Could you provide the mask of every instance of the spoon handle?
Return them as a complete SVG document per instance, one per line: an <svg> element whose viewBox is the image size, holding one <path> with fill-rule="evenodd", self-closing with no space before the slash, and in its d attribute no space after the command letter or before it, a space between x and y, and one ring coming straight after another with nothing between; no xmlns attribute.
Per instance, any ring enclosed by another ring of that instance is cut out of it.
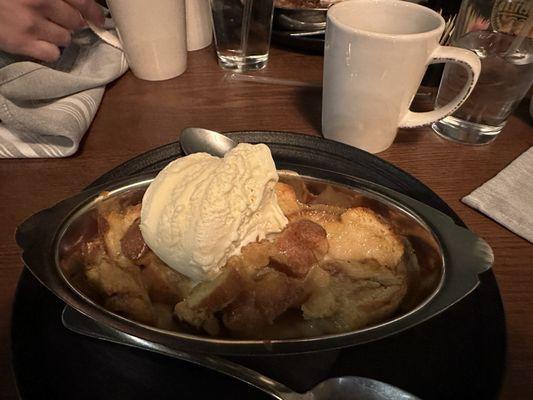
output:
<svg viewBox="0 0 533 400"><path fill-rule="evenodd" d="M296 400L301 396L284 385L242 365L217 357L200 354L189 353L177 351L166 346L142 339L103 325L84 315L69 306L65 306L62 315L62 321L64 326L70 330L83 335L123 345L150 351L185 361L208 368L240 380L257 388L269 394L276 399L281 400Z"/></svg>

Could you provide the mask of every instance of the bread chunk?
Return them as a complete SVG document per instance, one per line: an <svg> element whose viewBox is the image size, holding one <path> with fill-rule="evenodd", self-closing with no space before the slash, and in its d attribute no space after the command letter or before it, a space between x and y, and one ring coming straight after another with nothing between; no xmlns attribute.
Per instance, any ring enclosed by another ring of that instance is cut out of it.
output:
<svg viewBox="0 0 533 400"><path fill-rule="evenodd" d="M279 182L275 186L275 187L278 204L285 215L288 216L299 211L302 206L298 200L295 192L291 185Z"/></svg>
<svg viewBox="0 0 533 400"><path fill-rule="evenodd" d="M106 251L109 257L121 267L125 267L135 265L134 261L123 253L123 239L133 225L140 217L141 204L133 206L128 206L124 209L120 208L113 208L101 211L99 224Z"/></svg>
<svg viewBox="0 0 533 400"><path fill-rule="evenodd" d="M303 317L312 321L319 326L323 333L337 333L361 328L370 324L379 322L393 313L397 308L406 294L407 288L407 283L405 275L395 273L372 260L366 263L356 262L339 262L322 267L329 269L330 277L325 284L313 291L308 300L302 305Z"/></svg>
<svg viewBox="0 0 533 400"><path fill-rule="evenodd" d="M140 218L137 218L128 228L123 236L120 241L121 252L124 256L133 261L137 261L149 250L142 236L140 229Z"/></svg>
<svg viewBox="0 0 533 400"><path fill-rule="evenodd" d="M274 251L271 256L272 261L273 259L272 267L290 276L301 278L305 277L313 265L317 264L325 255L328 251L328 242L326 238L326 231L319 225L309 220L304 219L291 223L279 234L275 241Z"/></svg>
<svg viewBox="0 0 533 400"><path fill-rule="evenodd" d="M280 272L270 268L264 268L255 278L245 281L245 287L240 296L223 311L223 321L225 326L236 335L242 337L261 337L263 327L273 324L275 319L291 307L298 307L303 301L302 297L303 293L302 282L291 278Z"/></svg>
<svg viewBox="0 0 533 400"><path fill-rule="evenodd" d="M205 330L210 334L214 336L220 332L220 326L214 314L229 305L240 293L242 289L242 280L238 272L232 268L226 268L215 280L200 283L194 288L186 299L176 304L174 311L175 315L181 320L186 322L197 328L201 328Z"/></svg>
<svg viewBox="0 0 533 400"><path fill-rule="evenodd" d="M86 252L86 260L85 275L89 283L101 296L104 300L104 306L110 310L139 322L149 324L154 322L154 315L151 300L141 278L141 273L139 267L135 266L120 267L110 259L103 249L104 245L94 241Z"/></svg>
<svg viewBox="0 0 533 400"><path fill-rule="evenodd" d="M347 210L338 217L324 210L310 209L302 210L296 218L301 219L308 219L319 224L326 230L329 246L328 257L337 260L354 260L358 261L370 259L374 259L381 265L387 268L394 268L400 263L405 249L401 239L384 219L370 209L363 207L355 207Z"/></svg>
<svg viewBox="0 0 533 400"><path fill-rule="evenodd" d="M140 260L142 264L141 275L143 281L149 293L150 299L154 302L173 305L182 300L192 291L193 283L189 278L170 268L153 253L150 249Z"/></svg>

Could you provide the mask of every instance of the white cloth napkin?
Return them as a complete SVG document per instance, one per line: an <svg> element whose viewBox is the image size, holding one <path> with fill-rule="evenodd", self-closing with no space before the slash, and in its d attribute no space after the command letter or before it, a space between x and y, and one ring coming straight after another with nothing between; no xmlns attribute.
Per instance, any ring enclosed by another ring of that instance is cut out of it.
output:
<svg viewBox="0 0 533 400"><path fill-rule="evenodd" d="M0 52L0 158L33 158L66 157L75 153L83 136L94 118L104 93L105 85L121 76L128 68L124 53L103 41L88 28L74 35L71 45L64 50L59 60L52 64L45 64Z"/></svg>
<svg viewBox="0 0 533 400"><path fill-rule="evenodd" d="M464 203L480 211L518 235L533 243L533 148L532 146L493 178L462 199Z"/></svg>

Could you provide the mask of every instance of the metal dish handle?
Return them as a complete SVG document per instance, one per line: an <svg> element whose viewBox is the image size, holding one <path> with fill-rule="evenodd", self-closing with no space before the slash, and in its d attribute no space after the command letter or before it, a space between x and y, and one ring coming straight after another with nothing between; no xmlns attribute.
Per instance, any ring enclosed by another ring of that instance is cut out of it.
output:
<svg viewBox="0 0 533 400"><path fill-rule="evenodd" d="M439 234L442 245L451 262L466 264L471 267L479 274L491 269L494 263L494 255L491 247L486 241L469 230L458 225L447 215L414 199L383 187L384 194L394 198L411 208L421 216Z"/></svg>
<svg viewBox="0 0 533 400"><path fill-rule="evenodd" d="M61 295L65 292L64 288L65 286L56 270L55 263L55 257L52 250L54 248L53 244L59 228L62 222L68 214L68 210L72 208L76 203L78 197L76 197L60 203L48 209L41 211L25 220L16 230L15 238L18 245L22 250L22 259L25 265L30 271L43 285L66 301Z"/></svg>

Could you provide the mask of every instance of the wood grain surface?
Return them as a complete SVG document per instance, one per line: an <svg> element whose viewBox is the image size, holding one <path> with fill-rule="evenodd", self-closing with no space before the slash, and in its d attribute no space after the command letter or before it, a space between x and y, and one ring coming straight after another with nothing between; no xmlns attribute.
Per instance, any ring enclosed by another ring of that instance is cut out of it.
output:
<svg viewBox="0 0 533 400"><path fill-rule="evenodd" d="M316 88L235 81L217 66L213 47L189 54L188 72L177 78L162 82L139 81L129 72L108 87L99 110L76 155L65 159L36 160L28 159L0 160L0 399L18 399L10 365L10 313L18 277L22 268L19 249L14 240L15 228L28 216L80 190L102 174L121 163L150 149L176 140L181 129L190 126L199 126L222 131L255 130L289 131L312 135L319 135L321 114L321 90ZM441 140L428 128L400 132L394 145L379 156L412 174L431 188L451 206L472 230L486 239L494 249L496 260L494 268L506 311L508 338L508 365L502 393L502 399L520 399L533 398L533 254L533 245L460 202L461 198L492 177L533 144L533 132L525 101L512 116L500 137L492 144L481 147L464 146ZM297 53L273 47L269 67L256 75L294 80L310 83L320 83L322 74L322 57Z"/></svg>

